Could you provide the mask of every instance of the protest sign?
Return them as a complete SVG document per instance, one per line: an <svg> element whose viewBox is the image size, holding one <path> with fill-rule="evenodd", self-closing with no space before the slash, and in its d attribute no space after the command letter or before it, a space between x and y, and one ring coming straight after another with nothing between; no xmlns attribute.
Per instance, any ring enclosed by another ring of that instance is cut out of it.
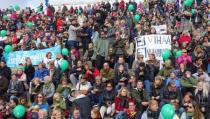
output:
<svg viewBox="0 0 210 119"><path fill-rule="evenodd" d="M167 25L155 25L150 27L155 28L157 34L163 34L167 33Z"/></svg>
<svg viewBox="0 0 210 119"><path fill-rule="evenodd" d="M31 59L33 65L37 65L41 62L42 62L47 53L50 52L52 53L52 59L56 59L56 55L60 53L61 52L61 48L60 46L56 46L54 47L41 50L37 50L21 51L16 51L4 56L7 62L7 66L10 67L18 67L20 63L21 64L24 64L25 62L25 58L28 57Z"/></svg>
<svg viewBox="0 0 210 119"><path fill-rule="evenodd" d="M148 54L151 53L155 53L156 57L158 60L162 60L162 53L164 49L171 49L171 35L142 35L144 36L140 36L135 38L136 44L136 56L142 54L140 55L144 55L145 60L148 59Z"/></svg>

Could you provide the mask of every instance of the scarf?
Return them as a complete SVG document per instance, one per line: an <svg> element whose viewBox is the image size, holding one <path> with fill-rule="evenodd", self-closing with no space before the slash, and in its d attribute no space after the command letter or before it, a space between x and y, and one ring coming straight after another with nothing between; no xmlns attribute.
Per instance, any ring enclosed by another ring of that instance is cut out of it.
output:
<svg viewBox="0 0 210 119"><path fill-rule="evenodd" d="M148 119L158 119L159 117L159 111L152 111L149 109L148 108L147 115Z"/></svg>
<svg viewBox="0 0 210 119"><path fill-rule="evenodd" d="M128 108L128 104L129 102L126 96L122 96L118 97L120 98L119 106L122 108Z"/></svg>

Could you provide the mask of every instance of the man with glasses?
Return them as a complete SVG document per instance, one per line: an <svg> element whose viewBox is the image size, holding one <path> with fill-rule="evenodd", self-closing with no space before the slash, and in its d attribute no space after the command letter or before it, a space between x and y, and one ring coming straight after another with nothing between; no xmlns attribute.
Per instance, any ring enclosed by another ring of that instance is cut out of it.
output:
<svg viewBox="0 0 210 119"><path fill-rule="evenodd" d="M161 93L161 98L159 99L163 100L161 102L161 106L165 104L171 103L174 104L178 105L178 104L181 99L181 94L180 90L176 87L176 82L174 81L170 81L165 89L163 89L163 93Z"/></svg>

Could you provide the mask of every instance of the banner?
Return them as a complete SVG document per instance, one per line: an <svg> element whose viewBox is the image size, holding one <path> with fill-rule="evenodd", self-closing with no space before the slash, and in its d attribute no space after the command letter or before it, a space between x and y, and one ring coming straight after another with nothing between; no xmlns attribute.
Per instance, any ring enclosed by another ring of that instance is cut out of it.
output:
<svg viewBox="0 0 210 119"><path fill-rule="evenodd" d="M25 63L25 59L26 57L30 57L31 60L33 65L37 65L41 62L42 62L47 53L50 52L52 53L52 59L56 59L56 55L60 53L61 52L61 48L60 46L56 46L51 48L40 50L18 51L13 52L8 55L4 55L5 58L7 62L7 66L10 67L18 67L20 63L24 64Z"/></svg>
<svg viewBox="0 0 210 119"><path fill-rule="evenodd" d="M148 58L148 54L151 53L155 53L156 57L158 60L162 60L162 53L164 49L171 49L171 35L142 35L144 36L140 36L135 38L136 44L136 56L140 54L143 55L144 55L145 60L149 59Z"/></svg>
<svg viewBox="0 0 210 119"><path fill-rule="evenodd" d="M157 34L163 34L167 33L167 25L155 25L157 26L152 26L150 27L155 28Z"/></svg>
<svg viewBox="0 0 210 119"><path fill-rule="evenodd" d="M59 6L61 6L65 4L65 5L74 6L81 6L89 4L95 4L101 2L105 2L108 0L49 0L50 5Z"/></svg>

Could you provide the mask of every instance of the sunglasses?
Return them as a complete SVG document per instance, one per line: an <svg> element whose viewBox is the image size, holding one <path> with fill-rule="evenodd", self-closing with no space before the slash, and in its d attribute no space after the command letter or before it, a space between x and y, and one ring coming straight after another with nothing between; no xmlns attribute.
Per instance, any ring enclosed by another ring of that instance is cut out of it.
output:
<svg viewBox="0 0 210 119"><path fill-rule="evenodd" d="M38 98L44 98L42 96L38 96Z"/></svg>

